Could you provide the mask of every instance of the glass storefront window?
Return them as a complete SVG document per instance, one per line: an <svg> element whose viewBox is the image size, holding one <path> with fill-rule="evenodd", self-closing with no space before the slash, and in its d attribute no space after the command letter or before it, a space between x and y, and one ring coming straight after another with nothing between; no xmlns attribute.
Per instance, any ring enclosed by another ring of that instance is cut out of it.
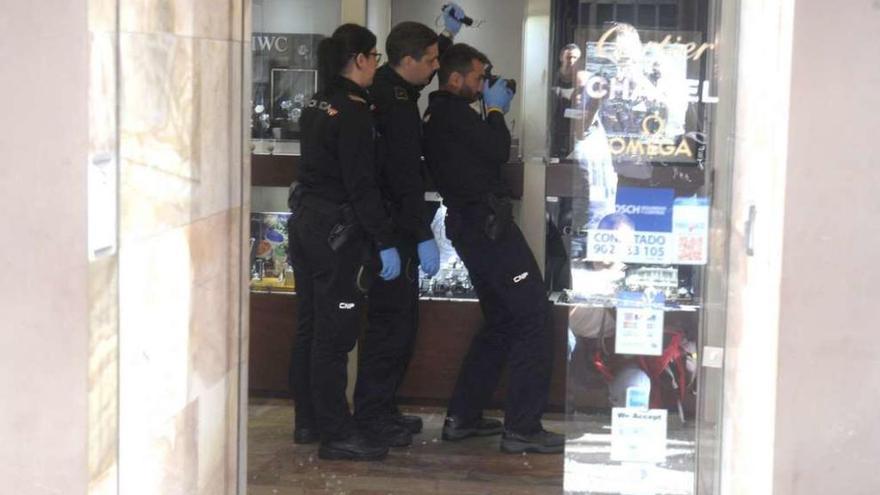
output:
<svg viewBox="0 0 880 495"><path fill-rule="evenodd" d="M730 166L724 151L725 130L731 127L729 87L719 87L720 75L732 72L731 57L719 61L736 26L730 5L717 0L569 0L459 1L476 21L457 38L485 52L502 75L519 80L521 88L506 118L514 139L509 167L520 191L514 202L517 220L535 252L544 254L544 276L557 320L558 340L565 341L553 358L564 363L563 391L549 411L566 424L563 492L609 494L718 494L721 364L705 364L705 355L723 351L724 329L710 311L723 305L724 274L710 269L718 256L711 239L727 236L723 220ZM252 290L260 294L296 291L287 256L287 185L295 176L299 153L299 113L317 86L316 45L342 22L346 1L255 0L253 6L251 110L251 145L253 174L251 236ZM442 315L439 320L459 323L458 313L479 314L468 273L444 234L442 198L429 191L427 196L441 253L441 273L419 279L423 304L440 303L421 314ZM369 16L399 20L416 20L436 27L440 3L411 0L388 0ZM413 368L422 373L441 362L419 362ZM422 91L423 111L436 82ZM438 359L432 348L414 359ZM451 338L430 341L445 350ZM429 394L434 407L444 396ZM388 31L378 30L380 46Z"/></svg>
<svg viewBox="0 0 880 495"><path fill-rule="evenodd" d="M705 323L707 299L707 273L715 170L730 164L712 162L714 108L718 102L715 52L722 41L716 35L718 1L575 2L562 0L554 2L548 134L546 271L557 304L569 307L569 336L567 390L568 436L565 487L567 493L712 493L710 483L697 490L698 458L713 459L709 440L717 441L717 435L699 436L698 422L718 423L717 413L700 415L712 394L701 396L703 374L700 357L709 340Z"/></svg>
<svg viewBox="0 0 880 495"><path fill-rule="evenodd" d="M251 59L249 98L251 164L256 178L252 192L252 208L250 228L251 289L256 291L290 293L295 290L295 282L287 251L288 239L287 222L291 214L286 201L287 187L294 178L299 156L299 118L304 106L317 89L318 82L317 59L317 45L339 25L341 1L283 0L255 0L252 5Z"/></svg>

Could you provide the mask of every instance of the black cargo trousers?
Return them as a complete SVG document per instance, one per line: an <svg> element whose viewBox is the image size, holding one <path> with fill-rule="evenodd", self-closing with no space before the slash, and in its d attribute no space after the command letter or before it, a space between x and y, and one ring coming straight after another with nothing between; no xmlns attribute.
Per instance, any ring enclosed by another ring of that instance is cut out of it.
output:
<svg viewBox="0 0 880 495"><path fill-rule="evenodd" d="M541 430L540 420L546 406L552 367L552 343L549 304L544 283L535 258L517 225L511 221L493 240L486 233L486 221L491 212L487 205L478 204L459 208L448 208L446 220L446 232L467 269L479 300L485 321L485 327L475 335L462 365L447 413L466 422L480 418L497 386L506 362L509 376L505 409L505 430L527 434Z"/></svg>
<svg viewBox="0 0 880 495"><path fill-rule="evenodd" d="M367 241L359 239L349 242L336 252L331 249L328 242L328 234L339 221L338 216L325 214L303 204L289 222L290 248L296 284L298 317L295 342L291 354L290 381L295 403L295 428L318 428L323 441L343 439L353 431L354 427L346 396L348 354L354 347L360 331L361 312L364 296L357 286L358 274L362 266Z"/></svg>
<svg viewBox="0 0 880 495"><path fill-rule="evenodd" d="M412 356L419 320L419 261L415 242L401 241L399 247L401 262L401 275L394 280L386 281L377 277L369 289L367 315L368 323L358 356L358 374L354 397L355 407L355 421L360 424L381 421L399 413L394 400Z"/></svg>

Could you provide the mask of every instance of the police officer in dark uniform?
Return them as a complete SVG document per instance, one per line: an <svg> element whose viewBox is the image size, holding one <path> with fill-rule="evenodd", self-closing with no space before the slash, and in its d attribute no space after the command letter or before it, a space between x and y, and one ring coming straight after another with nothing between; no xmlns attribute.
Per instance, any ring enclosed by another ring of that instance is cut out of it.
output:
<svg viewBox="0 0 880 495"><path fill-rule="evenodd" d="M481 305L486 325L474 338L460 371L455 390L449 404L442 435L445 440L459 440L472 436L498 434L498 428L481 416L496 387L504 364L508 362L509 376L501 450L510 453L562 453L565 436L544 430L540 421L547 399L552 362L552 342L548 323L549 307L541 274L533 254L513 219L509 188L501 176L501 167L508 161L511 138L504 119L513 95L503 78L489 86L484 76L488 58L469 45L455 44L443 55L439 72L440 90L431 94L429 106L424 117L425 155L431 173L447 208L446 233L467 268ZM470 107L481 93L488 112L484 119Z"/></svg>
<svg viewBox="0 0 880 495"><path fill-rule="evenodd" d="M294 440L299 443L321 442L319 457L327 459L380 459L387 454L387 446L370 441L359 432L351 416L345 394L348 353L353 349L360 330L360 309L363 299L362 287L369 282L365 269L372 258L381 260L380 278L393 281L400 273L400 262L391 220L386 211L376 181L374 124L367 89L372 82L380 56L375 50L376 38L367 28L346 23L319 45L319 68L323 87L308 103L302 114L302 161L299 186L293 189L291 204L294 213L290 227L290 245L297 285L299 322L292 358L292 384L296 408Z"/></svg>
<svg viewBox="0 0 880 495"><path fill-rule="evenodd" d="M439 54L453 43L451 39L460 28L464 12L456 4L445 7L446 30L439 36L427 26L414 22L400 22L389 33L386 43L388 63L379 69L370 89L379 137L378 165L380 189L393 220L401 258L402 274L393 281L376 281L371 287L368 298L368 327L361 344L358 363L358 377L355 392L355 420L369 437L395 447L408 446L412 441L412 435L422 430L422 420L417 416L400 414L394 400L412 355L419 318L419 265L428 276L434 276L439 269L439 251L430 226L430 219L425 207L422 171L422 144L421 119L418 103L421 89L430 82L439 66Z"/></svg>

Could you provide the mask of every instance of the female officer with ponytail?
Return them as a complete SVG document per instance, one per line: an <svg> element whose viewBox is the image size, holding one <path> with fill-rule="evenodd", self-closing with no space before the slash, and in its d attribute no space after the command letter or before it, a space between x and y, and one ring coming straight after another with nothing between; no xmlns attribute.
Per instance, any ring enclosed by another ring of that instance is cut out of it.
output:
<svg viewBox="0 0 880 495"><path fill-rule="evenodd" d="M369 99L365 88L371 85L381 55L376 53L376 36L363 26L344 24L320 43L318 53L321 88L308 103L301 116L302 140L302 157L290 243L298 294L298 328L292 356L291 379L296 408L294 440L298 443L321 442L319 457L327 459L382 459L387 453L387 447L373 444L362 436L354 426L345 394L347 381L347 355L353 348L360 330L360 311L363 295L365 252L381 259L380 278L390 281L400 275L400 263L391 220L385 210L376 181L374 131Z"/></svg>

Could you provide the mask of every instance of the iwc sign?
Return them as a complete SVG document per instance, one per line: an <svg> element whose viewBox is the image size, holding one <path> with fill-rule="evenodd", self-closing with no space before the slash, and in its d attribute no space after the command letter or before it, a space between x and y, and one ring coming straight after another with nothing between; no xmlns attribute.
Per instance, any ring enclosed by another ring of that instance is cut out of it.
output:
<svg viewBox="0 0 880 495"><path fill-rule="evenodd" d="M296 139L299 132L299 119L302 109L317 89L317 48L320 41L325 36L318 34L278 33L257 32L252 34L253 78L252 137L256 139Z"/></svg>

